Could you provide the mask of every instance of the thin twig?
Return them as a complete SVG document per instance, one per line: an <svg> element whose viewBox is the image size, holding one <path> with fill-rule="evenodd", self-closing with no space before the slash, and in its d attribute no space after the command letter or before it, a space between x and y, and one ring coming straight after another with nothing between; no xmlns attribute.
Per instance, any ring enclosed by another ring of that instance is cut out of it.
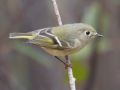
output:
<svg viewBox="0 0 120 90"><path fill-rule="evenodd" d="M71 90L76 90L75 83L76 80L73 76L72 67L71 69L71 63L69 57L67 56L69 55L65 56L66 60L66 62L69 66L70 65L68 68L68 74L70 81L69 80Z"/></svg>
<svg viewBox="0 0 120 90"><path fill-rule="evenodd" d="M73 76L72 68L71 67L67 67L68 70L68 74L70 81L69 80L71 90L76 90L75 85L75 80L76 80ZM57 18L58 24L61 25L62 25L62 21L59 13L58 7L56 1L57 0L52 0L54 8ZM65 56L66 60L66 64L69 65L71 64L70 59L69 60L68 56L69 55Z"/></svg>
<svg viewBox="0 0 120 90"><path fill-rule="evenodd" d="M52 0L55 12L56 16L57 16L57 20L59 25L62 25L62 21L60 15L56 1L57 0Z"/></svg>

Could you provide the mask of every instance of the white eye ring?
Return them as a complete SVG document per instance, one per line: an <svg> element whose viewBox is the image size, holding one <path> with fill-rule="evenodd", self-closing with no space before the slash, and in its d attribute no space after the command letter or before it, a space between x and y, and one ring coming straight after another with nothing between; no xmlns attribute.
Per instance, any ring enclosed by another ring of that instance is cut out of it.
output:
<svg viewBox="0 0 120 90"><path fill-rule="evenodd" d="M88 31L85 32L86 35L90 35L90 32Z"/></svg>

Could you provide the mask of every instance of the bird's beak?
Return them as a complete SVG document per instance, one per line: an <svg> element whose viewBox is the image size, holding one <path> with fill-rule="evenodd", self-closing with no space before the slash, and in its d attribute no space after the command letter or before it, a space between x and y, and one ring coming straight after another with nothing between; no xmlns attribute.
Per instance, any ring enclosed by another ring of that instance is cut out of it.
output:
<svg viewBox="0 0 120 90"><path fill-rule="evenodd" d="M103 35L97 33L97 34L94 35L98 37L103 37Z"/></svg>

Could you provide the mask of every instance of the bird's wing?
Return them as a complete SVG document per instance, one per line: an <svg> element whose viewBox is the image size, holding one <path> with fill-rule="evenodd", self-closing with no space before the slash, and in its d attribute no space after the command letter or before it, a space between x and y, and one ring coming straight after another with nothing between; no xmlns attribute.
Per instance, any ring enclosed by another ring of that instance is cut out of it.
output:
<svg viewBox="0 0 120 90"><path fill-rule="evenodd" d="M34 39L27 41L27 43L41 46L42 47L47 47L57 49L61 49L59 50L63 49L61 50L65 49L69 49L73 47L69 44L69 43L64 40L63 40L60 38L59 38L52 33L51 30L54 28L52 27L48 28L45 28L41 30L40 30L38 34ZM33 31L32 33L34 33Z"/></svg>

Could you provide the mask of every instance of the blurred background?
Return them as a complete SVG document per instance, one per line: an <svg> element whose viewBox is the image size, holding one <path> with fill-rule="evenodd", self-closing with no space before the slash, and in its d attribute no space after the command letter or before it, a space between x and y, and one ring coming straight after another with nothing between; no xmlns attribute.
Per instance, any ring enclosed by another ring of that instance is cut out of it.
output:
<svg viewBox="0 0 120 90"><path fill-rule="evenodd" d="M52 0L0 0L0 90L70 90L68 77L67 72L64 65L59 61L55 58L47 53L42 49L40 47L31 45L25 44L25 40L9 39L9 33L14 32L28 32L34 30L40 29L41 28L57 26L58 25L57 21L52 2ZM120 50L120 0L57 0L57 2L63 23L63 24L74 23L79 23L79 22L91 24L97 31L99 33L105 36L102 38L95 38L92 42L79 52L75 54L70 56L73 67L73 72L76 79L76 86L77 90L120 90ZM65 61L64 57L60 57L61 59Z"/></svg>

